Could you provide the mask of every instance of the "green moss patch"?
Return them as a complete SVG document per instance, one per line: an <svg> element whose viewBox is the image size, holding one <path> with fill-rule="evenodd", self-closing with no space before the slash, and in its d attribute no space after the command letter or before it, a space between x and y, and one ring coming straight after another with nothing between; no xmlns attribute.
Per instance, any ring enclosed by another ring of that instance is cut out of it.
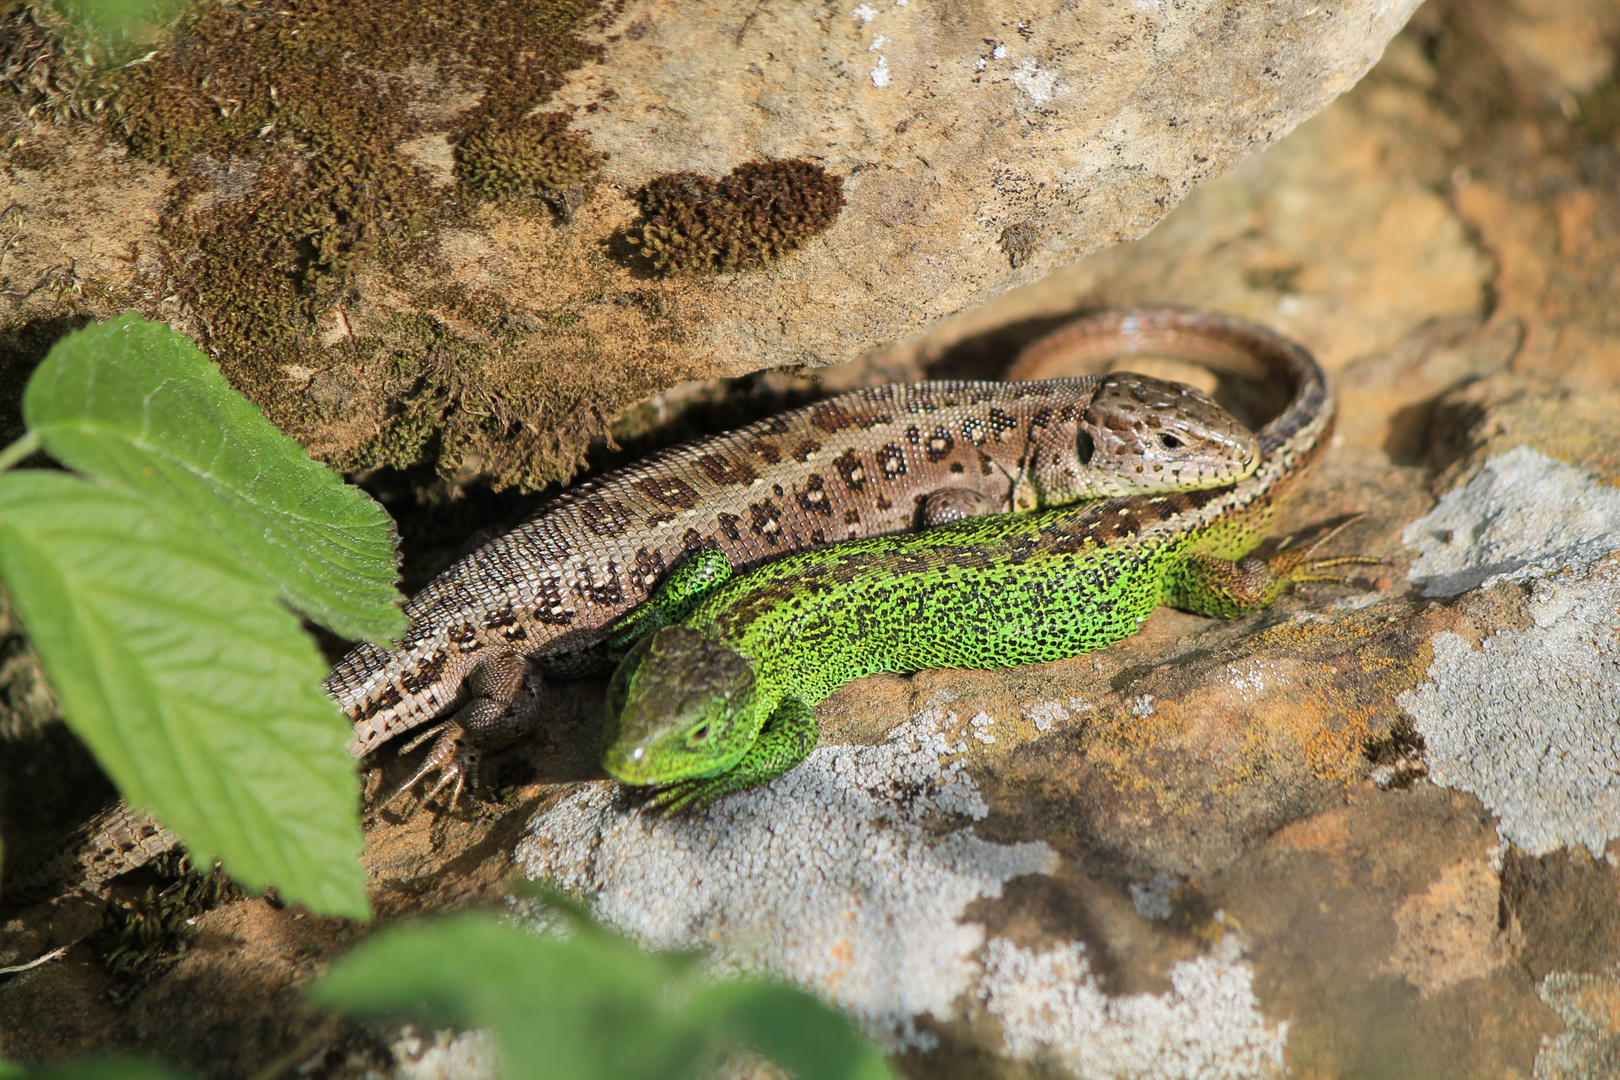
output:
<svg viewBox="0 0 1620 1080"><path fill-rule="evenodd" d="M475 196L494 201L511 201L545 196L587 183L606 156L594 150L586 136L568 129L570 118L566 113L550 112L507 121L491 118L464 131L455 144L456 174L463 188Z"/></svg>
<svg viewBox="0 0 1620 1080"><path fill-rule="evenodd" d="M821 166L802 160L769 160L744 163L719 180L684 171L655 178L638 194L643 217L618 238L626 258L657 274L687 275L736 271L765 265L793 251L830 226L844 205L843 178L827 173Z"/></svg>

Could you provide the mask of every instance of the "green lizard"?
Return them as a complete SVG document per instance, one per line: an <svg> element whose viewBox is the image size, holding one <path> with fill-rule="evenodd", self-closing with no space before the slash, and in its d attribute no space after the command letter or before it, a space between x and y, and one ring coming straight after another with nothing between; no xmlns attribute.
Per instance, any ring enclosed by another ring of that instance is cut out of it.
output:
<svg viewBox="0 0 1620 1080"><path fill-rule="evenodd" d="M1315 552L1337 529L1306 548L1289 548L1262 560L1248 555L1263 539L1278 502L1297 485L1332 429L1334 403L1318 367L1302 349L1258 328L1205 315L1161 313L1159 351L1192 353L1204 362L1252 375L1256 366L1292 382L1293 400L1259 435L1263 460L1252 476L1229 487L1121 499L1031 514L1006 514L963 521L920 533L859 540L786 558L735 578L722 552L696 552L651 602L614 627L612 641L628 651L609 685L606 770L625 784L655 786L654 805L674 812L768 780L803 760L815 745L817 729L810 709L837 687L867 674L949 667L991 668L1057 660L1102 647L1132 634L1160 603L1229 619L1263 607L1294 582L1343 580L1325 571L1336 564L1378 562L1363 557L1317 558ZM1176 333L1197 336L1197 344L1178 351Z"/></svg>

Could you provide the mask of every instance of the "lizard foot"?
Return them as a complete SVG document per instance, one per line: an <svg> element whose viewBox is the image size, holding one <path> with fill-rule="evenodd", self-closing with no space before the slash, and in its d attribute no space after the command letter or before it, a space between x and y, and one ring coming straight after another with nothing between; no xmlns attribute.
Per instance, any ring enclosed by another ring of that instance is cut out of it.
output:
<svg viewBox="0 0 1620 1080"><path fill-rule="evenodd" d="M401 749L401 753L408 753L429 739L438 736L425 759L412 776L383 801L385 806L411 791L424 779L436 773L438 778L410 814L414 814L450 787L448 808L454 810L466 794L469 798L483 787L482 766L485 754L507 747L533 729L545 700L544 682L538 672L525 671L521 684L511 701L489 696L477 697L463 705L452 718L420 734Z"/></svg>
<svg viewBox="0 0 1620 1080"><path fill-rule="evenodd" d="M436 725L424 732L401 749L402 754L411 752L433 735L439 735L424 761L412 775L383 801L384 806L408 794L426 777L438 772L439 778L407 816L412 816L449 786L453 785L449 803L450 810L458 806L464 793L478 790L481 785L481 756L477 748L469 744L465 729L453 720Z"/></svg>
<svg viewBox="0 0 1620 1080"><path fill-rule="evenodd" d="M1321 572L1332 567L1350 565L1388 565L1389 559L1357 555L1320 558L1315 557L1316 552L1339 535L1348 527L1365 517L1365 513L1358 513L1327 529L1307 545L1300 547L1291 547L1292 537L1286 538L1278 551L1265 560L1266 568L1277 581L1290 583L1309 582L1348 583L1348 578L1341 574L1330 574Z"/></svg>

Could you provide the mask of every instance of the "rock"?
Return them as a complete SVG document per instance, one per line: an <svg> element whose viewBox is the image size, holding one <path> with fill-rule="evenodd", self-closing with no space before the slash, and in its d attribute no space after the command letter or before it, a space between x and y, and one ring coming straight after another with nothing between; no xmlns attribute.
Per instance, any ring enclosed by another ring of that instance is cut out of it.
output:
<svg viewBox="0 0 1620 1080"><path fill-rule="evenodd" d="M1436 2L1422 9L1363 84L1276 147L1200 187L1156 229L824 377L828 387L923 374L996 376L1017 348L1074 311L1105 304L1177 302L1236 311L1302 339L1323 358L1342 400L1339 429L1319 469L1276 526L1279 536L1364 510L1337 545L1393 559L1352 586L1305 585L1254 617L1225 624L1161 609L1134 638L1070 662L994 672L938 671L862 680L821 704L822 745L800 770L688 820L639 818L596 768L601 683L567 684L542 741L507 762L506 802L471 820L377 814L367 825L374 905L389 918L496 900L512 865L574 889L608 919L659 946L703 946L725 965L768 970L815 988L852 1011L914 1077L1590 1077L1614 1073L1620 976L1620 832L1612 755L1620 418L1611 247L1620 230L1620 82L1612 74L1620 17L1610 4ZM226 932L270 936L274 921L225 909L188 963L189 981L140 991L169 1009L176 1030L145 1036L147 1049L207 1069L190 1014L209 1019L209 1038L244 1047L297 1042L301 1016L188 1007L187 992L226 997L228 977L278 993L308 961L269 964L262 937L239 963ZM83 1036L109 1048L137 1044L87 963L41 968L0 987L0 1032L27 1031L0 1049L32 1062ZM443 547L515 508L473 489L405 533ZM642 434L728 400L720 383L674 387L635 413ZM373 1039L402 1076L416 1063L475 1056L468 1040L440 1034ZM1050 239L1003 223L983 232L997 259L1040 259ZM26 960L62 929L31 911L0 961ZM856 205L862 173L846 179L839 219L767 277L829 243ZM543 217L521 224L538 238L580 226L609 195L595 188L566 226ZM341 392L321 400L341 415L349 383L309 367ZM671 297L699 278L638 281ZM780 376L750 384L786 395L805 385ZM402 779L412 762L387 759L380 787ZM737 163L691 166L717 185ZM885 52L893 90L904 70Z"/></svg>
<svg viewBox="0 0 1620 1080"><path fill-rule="evenodd" d="M18 7L6 23L0 81L22 92L0 115L10 147L0 198L13 216L4 290L15 301L5 325L27 327L67 306L98 318L130 305L189 332L278 423L330 462L349 469L433 460L445 478L480 474L531 490L570 476L617 412L679 380L845 361L1147 229L1200 184L1284 135L1362 77L1416 2L1255 5L1233 2L1091 4L886 0L821 7L748 0L514 3L477 17L463 4L428 10L401 0L305 0L275 9L220 7L187 20L179 39L121 66L83 62L68 29L37 9ZM55 128L47 115L100 120Z"/></svg>

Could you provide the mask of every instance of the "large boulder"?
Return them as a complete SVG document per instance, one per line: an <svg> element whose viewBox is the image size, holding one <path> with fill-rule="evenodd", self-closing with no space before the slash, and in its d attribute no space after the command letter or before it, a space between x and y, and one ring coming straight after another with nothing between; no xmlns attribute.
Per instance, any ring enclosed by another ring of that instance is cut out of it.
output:
<svg viewBox="0 0 1620 1080"><path fill-rule="evenodd" d="M19 92L0 106L9 148L0 193L15 226L3 272L13 328L73 311L99 317L129 305L191 333L275 420L333 463L350 468L436 458L444 476L479 474L531 488L572 474L584 449L626 405L683 379L845 361L1151 227L1198 185L1287 133L1361 78L1417 2L1008 3L883 0L835 5L517 0L504 6L299 0L281 5L198 7L171 36L113 57L74 48L69 28L21 6L0 26L0 81Z"/></svg>

